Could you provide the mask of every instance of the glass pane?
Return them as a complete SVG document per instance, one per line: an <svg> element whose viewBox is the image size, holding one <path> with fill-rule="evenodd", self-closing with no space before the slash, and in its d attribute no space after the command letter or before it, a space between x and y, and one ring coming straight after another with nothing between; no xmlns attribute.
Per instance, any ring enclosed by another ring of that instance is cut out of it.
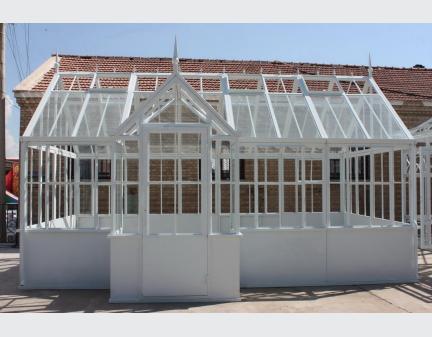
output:
<svg viewBox="0 0 432 337"><path fill-rule="evenodd" d="M182 181L200 181L200 172L201 166L200 168L201 161L197 159L185 159L181 161L182 171Z"/></svg>
<svg viewBox="0 0 432 337"><path fill-rule="evenodd" d="M128 185L127 188L127 213L130 214L138 214L138 198L139 200L138 193L138 185Z"/></svg>
<svg viewBox="0 0 432 337"><path fill-rule="evenodd" d="M174 160L163 160L161 161L162 165L162 181L175 181L176 171L176 161Z"/></svg>
<svg viewBox="0 0 432 337"><path fill-rule="evenodd" d="M80 214L91 214L91 209L92 207L91 202L92 198L91 187L90 185L80 185Z"/></svg>
<svg viewBox="0 0 432 337"><path fill-rule="evenodd" d="M254 160L252 159L240 159L239 162L240 162L239 169L240 170L239 175L240 181L254 182Z"/></svg>
<svg viewBox="0 0 432 337"><path fill-rule="evenodd" d="M287 212L294 212L296 211L295 207L296 203L295 185L285 185L284 188L284 211Z"/></svg>
<svg viewBox="0 0 432 337"><path fill-rule="evenodd" d="M98 189L98 213L101 214L109 214L110 212L110 186L99 186Z"/></svg>
<svg viewBox="0 0 432 337"><path fill-rule="evenodd" d="M127 162L127 180L130 181L138 181L139 165L139 160L137 159L128 159Z"/></svg>
<svg viewBox="0 0 432 337"><path fill-rule="evenodd" d="M183 133L185 134L181 134L181 152L184 153L200 153L201 151L200 146L201 148L200 134L194 133Z"/></svg>
<svg viewBox="0 0 432 337"><path fill-rule="evenodd" d="M61 93L57 92L52 92L46 104L43 109L42 113L33 130L32 136L47 136L51 134L53 136L71 136L76 123L77 119L85 98L85 93L79 92Z"/></svg>
<svg viewBox="0 0 432 337"><path fill-rule="evenodd" d="M279 211L279 189L277 185L271 185L267 186L267 212L270 213L275 213Z"/></svg>
<svg viewBox="0 0 432 337"><path fill-rule="evenodd" d="M355 117L349 105L343 96L331 96L327 97L319 96L314 96L312 99L325 130L329 138L356 138L360 139L365 138L365 136L358 121Z"/></svg>
<svg viewBox="0 0 432 337"><path fill-rule="evenodd" d="M386 106L383 100L380 96L376 95L359 96L357 95L348 95L350 100L360 119L371 137L376 139L399 138L406 139L406 136L397 122L392 112Z"/></svg>
<svg viewBox="0 0 432 337"><path fill-rule="evenodd" d="M245 185L240 185L240 212L243 213L253 213L254 211L254 185L250 185L249 184Z"/></svg>
<svg viewBox="0 0 432 337"><path fill-rule="evenodd" d="M160 185L156 184L150 184L149 187L149 213L152 214L160 214L161 212L161 189Z"/></svg>
<svg viewBox="0 0 432 337"><path fill-rule="evenodd" d="M79 161L80 169L80 181L91 181L92 179L92 161L89 159L82 159Z"/></svg>
<svg viewBox="0 0 432 337"><path fill-rule="evenodd" d="M107 182L111 180L111 160L98 160L98 181L103 181Z"/></svg>
<svg viewBox="0 0 432 337"><path fill-rule="evenodd" d="M172 214L176 212L176 199L177 199L175 195L175 185L173 184L166 185L168 184L160 186L162 187L162 213L167 214Z"/></svg>
<svg viewBox="0 0 432 337"><path fill-rule="evenodd" d="M220 202L221 206L221 213L230 213L231 211L231 185L229 184L221 184L220 188L221 198Z"/></svg>
<svg viewBox="0 0 432 337"><path fill-rule="evenodd" d="M92 93L89 100L82 120L78 130L78 136L106 136L113 135L115 131L121 123L125 103L127 94L125 93L118 94L106 93Z"/></svg>
<svg viewBox="0 0 432 337"><path fill-rule="evenodd" d="M149 161L150 165L149 172L150 181L160 181L161 179L161 175L160 177L161 171L161 160L157 159L150 159Z"/></svg>
<svg viewBox="0 0 432 337"><path fill-rule="evenodd" d="M261 93L257 93L253 94L231 94L232 107L234 120L235 125L241 136L248 137L260 137L267 138L276 137L276 133L270 113L265 95Z"/></svg>
<svg viewBox="0 0 432 337"><path fill-rule="evenodd" d="M188 184L186 185L182 185L182 213L190 213L195 214L200 213L200 202L199 204L200 196L200 185L196 184L197 185Z"/></svg>

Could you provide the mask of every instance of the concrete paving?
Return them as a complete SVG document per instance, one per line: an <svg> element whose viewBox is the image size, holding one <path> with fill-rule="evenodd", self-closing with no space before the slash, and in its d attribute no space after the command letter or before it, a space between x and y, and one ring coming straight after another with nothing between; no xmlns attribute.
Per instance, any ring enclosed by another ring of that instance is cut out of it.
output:
<svg viewBox="0 0 432 337"><path fill-rule="evenodd" d="M0 312L149 312L219 312L223 313L236 312L240 313L259 312L279 313L302 312L310 313L331 312L341 313L348 312L376 313L391 312L432 312L432 251L419 251L419 282L411 284L352 286L323 287L278 288L242 289L241 302L229 303L192 303L170 304L108 304L109 290L26 290L18 289L19 273L19 254L17 249L0 247Z"/></svg>

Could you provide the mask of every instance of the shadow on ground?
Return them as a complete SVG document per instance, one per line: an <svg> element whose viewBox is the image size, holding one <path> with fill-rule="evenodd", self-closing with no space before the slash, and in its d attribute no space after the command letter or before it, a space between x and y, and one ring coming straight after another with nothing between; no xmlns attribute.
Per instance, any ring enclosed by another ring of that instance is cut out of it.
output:
<svg viewBox="0 0 432 337"><path fill-rule="evenodd" d="M174 303L152 304L109 304L109 290L23 290L18 288L19 278L19 257L7 257L7 253L1 254L0 263L0 312L135 312L142 313L176 311L206 311L206 307L214 306L214 303ZM252 304L262 302L276 302L281 301L289 303L315 301L328 298L336 298L358 293L389 289L396 290L424 304L432 304L432 251L419 251L419 282L410 284L354 286L271 288L255 288L241 289L241 303ZM16 252L11 256L17 256ZM241 307L236 311L241 311Z"/></svg>

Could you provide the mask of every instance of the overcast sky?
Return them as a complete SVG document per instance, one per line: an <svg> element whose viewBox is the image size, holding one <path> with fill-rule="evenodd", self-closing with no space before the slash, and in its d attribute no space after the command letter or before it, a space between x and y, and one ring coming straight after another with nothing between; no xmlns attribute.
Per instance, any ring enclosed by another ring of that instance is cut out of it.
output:
<svg viewBox="0 0 432 337"><path fill-rule="evenodd" d="M61 54L138 56L171 57L174 37L177 34L180 57L255 60L269 60L348 64L367 64L368 52L372 54L373 65L409 67L419 63L432 68L432 24L29 24L18 24L14 27L8 25L8 37L6 41L7 93L11 98L11 109L6 119L7 158L18 157L19 110L14 102L12 90L21 80L50 56L57 51ZM14 50L18 65L13 57ZM28 44L25 38L28 31ZM18 66L23 74L19 74Z"/></svg>

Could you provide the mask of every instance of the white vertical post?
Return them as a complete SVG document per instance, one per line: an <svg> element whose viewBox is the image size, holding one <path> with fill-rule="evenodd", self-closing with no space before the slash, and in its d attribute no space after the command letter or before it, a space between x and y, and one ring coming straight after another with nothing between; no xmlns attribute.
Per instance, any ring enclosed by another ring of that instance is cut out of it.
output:
<svg viewBox="0 0 432 337"><path fill-rule="evenodd" d="M219 154L221 153L221 141L216 139L215 150L215 185L214 183L215 189L214 193L215 197L215 215L217 219L217 224L219 227L219 231L221 228L221 181L220 177L221 173L220 163L221 159ZM210 180L211 178L211 174L209 178Z"/></svg>
<svg viewBox="0 0 432 337"><path fill-rule="evenodd" d="M26 227L27 217L27 211L28 201L34 196L28 196L27 180L28 164L28 143L21 141L20 146L20 156L21 160L20 173L20 198L19 209L20 215L19 219L20 223L20 235L21 240L20 249L20 284L25 285L24 263L25 259L24 260L25 231L27 226L31 225L32 220L30 218L30 222ZM32 175L32 171L30 174Z"/></svg>
<svg viewBox="0 0 432 337"><path fill-rule="evenodd" d="M255 151L253 156L254 170L254 222L255 228L259 228L259 205L258 203L259 199L258 178L258 161L256 152Z"/></svg>
<svg viewBox="0 0 432 337"><path fill-rule="evenodd" d="M407 154L405 149L401 149L401 165L400 169L401 181L401 218L402 222L405 222L406 208L406 184L407 180L406 173L406 158Z"/></svg>
<svg viewBox="0 0 432 337"><path fill-rule="evenodd" d="M51 207L52 211L52 215L53 219L56 219L57 215L57 173L58 175L57 168L57 157L61 152L57 151L53 151L52 175L52 190L51 188L52 194L52 203ZM62 165L59 165L59 171L61 166ZM59 215L60 213L60 208L59 210Z"/></svg>
<svg viewBox="0 0 432 337"><path fill-rule="evenodd" d="M211 168L211 128L208 127L201 132L200 142L201 156L203 165L202 170L203 174L201 176L201 186L202 190L201 197L202 201L201 210L204 220L204 231L203 235L209 236L207 234L211 233L212 223L212 216L211 207L212 203L211 182L212 169Z"/></svg>
<svg viewBox="0 0 432 337"><path fill-rule="evenodd" d="M98 182L99 162L97 153L95 153L95 156L92 160L93 165L92 166L92 213L94 221L94 228L98 230L100 229L99 219L98 212L98 197L99 193L98 188L99 190Z"/></svg>
<svg viewBox="0 0 432 337"><path fill-rule="evenodd" d="M329 145L325 143L324 149L324 153L322 167L322 173L323 185L322 194L323 214L323 221L326 228L330 227L330 192L329 159Z"/></svg>
<svg viewBox="0 0 432 337"><path fill-rule="evenodd" d="M50 187L49 183L50 179L49 174L50 176L50 146L48 145L46 146L45 147L45 197L44 201L45 205L44 204L45 210L45 229L48 229L50 224L49 217L49 195Z"/></svg>
<svg viewBox="0 0 432 337"><path fill-rule="evenodd" d="M351 228L351 223L352 203L352 194L351 187L352 181L351 162L350 149L348 146L346 149L346 206L346 225Z"/></svg>
<svg viewBox="0 0 432 337"><path fill-rule="evenodd" d="M111 205L110 210L112 222L111 220L112 225L111 232L111 233L115 233L118 232L118 221L117 217L116 200L116 189L117 191L116 182L117 179L116 174L116 162L117 158L116 147L117 144L115 142L111 145L112 147L111 154L111 188L110 203Z"/></svg>
<svg viewBox="0 0 432 337"><path fill-rule="evenodd" d="M304 147L302 147L301 152L301 180L302 188L301 193L302 203L301 201L302 211L301 220L302 224L301 224L303 228L306 227L306 186L305 182L306 174L306 168L304 152Z"/></svg>
<svg viewBox="0 0 432 337"><path fill-rule="evenodd" d="M79 156L77 156L74 160L74 204L75 224L75 228L78 228L79 224L78 224L80 212L80 160L81 160Z"/></svg>
<svg viewBox="0 0 432 337"><path fill-rule="evenodd" d="M420 244L420 248L424 248L425 244L425 228L426 224L425 205L425 189L427 181L425 181L425 173L424 175L426 163L424 161L427 157L427 153L425 153L424 149L420 147L419 157L418 155L419 160L420 172L420 183L419 181L420 189ZM410 167L411 169L411 164Z"/></svg>
<svg viewBox="0 0 432 337"><path fill-rule="evenodd" d="M372 226L375 220L375 159L375 155L371 150L370 157L370 226Z"/></svg>
<svg viewBox="0 0 432 337"><path fill-rule="evenodd" d="M29 223L26 225L32 225L33 221L33 169L34 171L33 164L33 153L34 151L32 147L26 147L24 151L30 151L30 160L28 157L28 152L25 152L26 158L25 156L25 160L27 160L27 167L30 166L30 170L29 177L30 185L29 190L27 187L26 193L27 199L23 199L29 203L28 213L29 211ZM22 213L20 212L20 214L24 214Z"/></svg>
<svg viewBox="0 0 432 337"><path fill-rule="evenodd" d="M410 183L409 187L410 197L409 204L410 222L413 227L416 228L417 224L416 218L417 214L416 203L416 148L414 144L411 144L410 147L409 151L410 159Z"/></svg>
<svg viewBox="0 0 432 337"><path fill-rule="evenodd" d="M354 166L355 172L355 197L356 211L355 213L359 215L360 213L360 208L359 186L359 156L356 154L354 158L354 162L355 168ZM358 150L358 148L355 149Z"/></svg>
<svg viewBox="0 0 432 337"><path fill-rule="evenodd" d="M339 156L340 180L340 213L341 211L344 217L344 224L347 224L347 216L346 195L346 152L345 148L342 148L343 153Z"/></svg>
<svg viewBox="0 0 432 337"><path fill-rule="evenodd" d="M278 197L279 205L279 228L283 227L282 226L282 215L284 211L284 193L283 189L284 185L283 186L284 175L283 166L282 149L280 149L280 151L278 161L278 191L279 199Z"/></svg>
<svg viewBox="0 0 432 337"><path fill-rule="evenodd" d="M149 224L149 219L148 215L149 211L148 188L148 181L149 149L149 132L143 128L141 120L139 126L139 154L140 152L139 161L139 205L140 203L139 212L139 226L139 232L145 235L149 235L150 231Z"/></svg>
<svg viewBox="0 0 432 337"><path fill-rule="evenodd" d="M234 184L235 182L234 189L234 218L235 232L238 233L240 228L240 187L239 183L240 179L240 168L239 149L239 145L237 140L235 140L233 148L234 150L234 169L235 167L234 174Z"/></svg>
<svg viewBox="0 0 432 337"><path fill-rule="evenodd" d="M388 166L389 172L389 199L390 197L389 203L390 205L389 210L390 214L389 218L393 225L395 218L395 196L394 198L395 193L394 168L394 149L389 150L389 168Z"/></svg>

